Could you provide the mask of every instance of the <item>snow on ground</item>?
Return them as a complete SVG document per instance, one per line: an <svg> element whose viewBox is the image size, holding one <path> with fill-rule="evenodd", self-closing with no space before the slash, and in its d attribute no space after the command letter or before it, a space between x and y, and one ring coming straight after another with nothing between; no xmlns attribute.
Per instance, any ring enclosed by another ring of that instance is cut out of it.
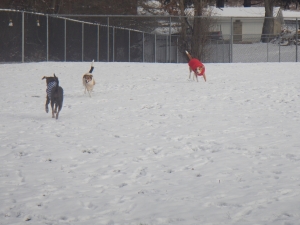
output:
<svg viewBox="0 0 300 225"><path fill-rule="evenodd" d="M0 64L2 80L0 84L0 148L0 224L55 225L59 224L82 225L92 224L115 225L197 225L201 224L214 225L231 224L298 225L300 220L300 152L299 130L300 126L300 63L207 64L207 83L201 77L198 83L188 79L188 69L186 64L106 63L95 62L94 76L97 82L91 98L84 94L81 79L82 75L89 70L90 63L76 62L45 62L20 64ZM52 75L55 71L64 90L64 105L58 120L52 119L50 113L46 114L44 110L46 84L42 77Z"/></svg>

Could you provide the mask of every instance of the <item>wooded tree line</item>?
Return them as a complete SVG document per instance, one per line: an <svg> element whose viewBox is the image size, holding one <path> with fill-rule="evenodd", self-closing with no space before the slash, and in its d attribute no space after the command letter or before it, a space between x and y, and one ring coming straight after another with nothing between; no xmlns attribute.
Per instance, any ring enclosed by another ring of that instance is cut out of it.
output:
<svg viewBox="0 0 300 225"><path fill-rule="evenodd" d="M0 0L0 8L21 10L44 13L55 14L92 14L115 15L134 15L138 12L136 10L138 5L142 6L146 6L149 0ZM171 14L178 14L181 8L187 8L193 5L201 4L205 7L207 5L214 5L217 7L221 8L225 6L225 4L231 6L240 6L249 7L258 5L267 7L272 6L279 6L286 9L293 8L297 8L300 0L158 0L161 4L161 8L167 11Z"/></svg>
<svg viewBox="0 0 300 225"><path fill-rule="evenodd" d="M92 14L115 15L135 15L136 13L137 0L1 0L0 4L0 8L13 9L52 14Z"/></svg>

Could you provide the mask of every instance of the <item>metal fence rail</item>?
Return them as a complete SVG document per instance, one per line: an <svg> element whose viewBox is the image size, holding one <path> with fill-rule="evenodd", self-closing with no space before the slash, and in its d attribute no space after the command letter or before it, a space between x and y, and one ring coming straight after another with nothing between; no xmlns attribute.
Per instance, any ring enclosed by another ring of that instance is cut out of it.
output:
<svg viewBox="0 0 300 225"><path fill-rule="evenodd" d="M174 16L134 16L90 15L55 15L0 9L0 62L27 62L50 61L89 61L93 60L105 62L139 62L180 63L187 62L186 56L180 47L180 38L177 25L181 18ZM261 35L249 30L247 34L236 34L233 28L236 22L235 18L229 18L227 24L216 19L220 31L225 30L226 25L230 30L229 34L223 31L221 38L212 38L207 41L205 47L206 51L202 58L203 62L221 63L240 62L298 62L299 58L298 44L290 44L284 47L278 42L260 43ZM294 29L298 31L298 18L293 18L295 22ZM296 31L295 39L300 39ZM252 20L247 26L251 23L259 23Z"/></svg>

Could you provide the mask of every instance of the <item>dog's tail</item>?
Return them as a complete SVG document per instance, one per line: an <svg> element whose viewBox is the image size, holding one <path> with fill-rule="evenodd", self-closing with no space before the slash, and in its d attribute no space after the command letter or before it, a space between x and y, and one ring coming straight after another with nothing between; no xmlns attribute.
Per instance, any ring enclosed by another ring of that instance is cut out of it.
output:
<svg viewBox="0 0 300 225"><path fill-rule="evenodd" d="M192 58L192 57L189 53L188 51L185 51L190 61Z"/></svg>
<svg viewBox="0 0 300 225"><path fill-rule="evenodd" d="M94 62L94 59L91 64L91 69L90 67L89 73L92 73L94 69L94 64L93 66Z"/></svg>

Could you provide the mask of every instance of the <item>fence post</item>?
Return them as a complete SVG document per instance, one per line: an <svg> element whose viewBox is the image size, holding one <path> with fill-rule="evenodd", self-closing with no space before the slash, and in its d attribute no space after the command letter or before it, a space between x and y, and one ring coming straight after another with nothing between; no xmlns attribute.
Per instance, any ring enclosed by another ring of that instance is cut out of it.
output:
<svg viewBox="0 0 300 225"><path fill-rule="evenodd" d="M24 41L25 36L25 32L24 34L25 28L24 30L25 26L24 15L24 10L22 13L22 63L24 63L24 50L25 50L24 46L25 40Z"/></svg>
<svg viewBox="0 0 300 225"><path fill-rule="evenodd" d="M171 35L172 31L171 33L171 16L169 16L169 63L171 63L171 37L172 39Z"/></svg>
<svg viewBox="0 0 300 225"><path fill-rule="evenodd" d="M64 19L64 60L66 63L66 37L67 33L66 32L66 19Z"/></svg>
<svg viewBox="0 0 300 225"><path fill-rule="evenodd" d="M114 63L115 59L115 27L113 27L113 35L112 40L113 38L112 43L113 46L112 47L112 60Z"/></svg>
<svg viewBox="0 0 300 225"><path fill-rule="evenodd" d="M130 29L129 31L129 37L128 46L129 44L128 49L128 61L130 62L131 61L130 56L130 52L131 54L130 49L130 37L131 39L130 34Z"/></svg>
<svg viewBox="0 0 300 225"><path fill-rule="evenodd" d="M217 39L216 46L216 63L219 63L218 56L218 51L219 45L218 47L219 43Z"/></svg>
<svg viewBox="0 0 300 225"><path fill-rule="evenodd" d="M143 42L142 49L142 53L143 63L144 61L144 31L142 34L142 44Z"/></svg>
<svg viewBox="0 0 300 225"><path fill-rule="evenodd" d="M178 63L178 37L177 35L176 46L176 63Z"/></svg>
<svg viewBox="0 0 300 225"><path fill-rule="evenodd" d="M298 18L296 18L296 62L298 62Z"/></svg>
<svg viewBox="0 0 300 225"><path fill-rule="evenodd" d="M84 60L84 23L82 23L82 63Z"/></svg>
<svg viewBox="0 0 300 225"><path fill-rule="evenodd" d="M46 60L48 63L49 59L49 20L48 20L49 18L47 13L46 18Z"/></svg>
<svg viewBox="0 0 300 225"><path fill-rule="evenodd" d="M229 62L232 63L233 61L233 19L231 16L231 31L230 46L230 58L229 56L230 60Z"/></svg>
<svg viewBox="0 0 300 225"><path fill-rule="evenodd" d="M166 35L166 48L165 51L166 49L165 55L166 53L165 61L167 64L168 60L168 38Z"/></svg>
<svg viewBox="0 0 300 225"><path fill-rule="evenodd" d="M222 56L223 60L223 64L225 61L225 52L224 47L225 49L224 39L222 40L222 44L223 48L222 46L222 51L223 55L222 53L223 58Z"/></svg>
<svg viewBox="0 0 300 225"><path fill-rule="evenodd" d="M280 46L282 45L279 44L279 62L281 62L281 51L280 53L281 47Z"/></svg>
<svg viewBox="0 0 300 225"><path fill-rule="evenodd" d="M268 57L269 53L268 55L269 50L268 45L269 47L269 40L267 43L267 62L270 62L268 61Z"/></svg>
<svg viewBox="0 0 300 225"><path fill-rule="evenodd" d="M109 37L110 39L109 32L109 17L107 17L107 62L109 62L109 47L110 49L109 42Z"/></svg>
<svg viewBox="0 0 300 225"><path fill-rule="evenodd" d="M157 46L156 41L156 34L154 34L154 39L155 37L154 44L154 62L156 63L157 62L156 51L156 44Z"/></svg>
<svg viewBox="0 0 300 225"><path fill-rule="evenodd" d="M99 63L99 54L100 40L99 41L100 37L100 27L101 26L97 25L97 60Z"/></svg>

